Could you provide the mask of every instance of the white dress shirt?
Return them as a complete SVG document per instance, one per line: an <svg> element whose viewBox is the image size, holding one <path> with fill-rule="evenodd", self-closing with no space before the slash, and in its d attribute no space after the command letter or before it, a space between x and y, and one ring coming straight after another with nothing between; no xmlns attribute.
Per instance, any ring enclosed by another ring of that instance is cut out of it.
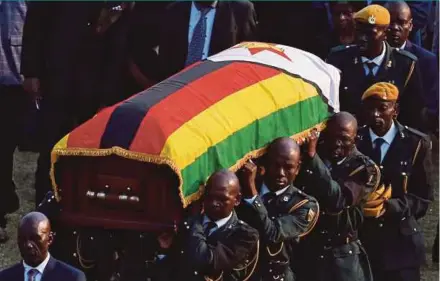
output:
<svg viewBox="0 0 440 281"><path fill-rule="evenodd" d="M259 193L260 198L261 198L266 194L270 192L270 191L267 186L263 183ZM291 185L288 185L288 186L275 192L276 196L278 196L285 192L289 187ZM258 196L253 196L253 197L248 199L244 199L246 203L252 204L256 198Z"/></svg>
<svg viewBox="0 0 440 281"><path fill-rule="evenodd" d="M230 215L222 219L215 221L216 227L212 228L209 233L208 236L210 235L217 230L226 224L231 218L233 213L231 211ZM203 225L205 228L206 223L210 222L211 220L205 215L203 219Z"/></svg>
<svg viewBox="0 0 440 281"><path fill-rule="evenodd" d="M41 281L42 275L46 266L47 266L48 262L50 258L50 254L48 252L46 259L41 263L38 266L34 267L27 265L23 260L24 272L24 279L25 281L29 281L28 278L28 272L32 269L36 269L38 272L35 277L35 281Z"/></svg>
<svg viewBox="0 0 440 281"><path fill-rule="evenodd" d="M405 46L406 48L407 41L405 41L400 48L402 50L404 50Z"/></svg>
<svg viewBox="0 0 440 281"><path fill-rule="evenodd" d="M396 128L394 121L387 133L383 136L381 138L385 141L384 142L381 147L381 162L382 162L391 144L398 132L397 127ZM372 142L373 150L375 145L374 143L376 139L380 137L378 136L369 128L370 137Z"/></svg>
<svg viewBox="0 0 440 281"><path fill-rule="evenodd" d="M378 71L380 66L384 60L385 59L386 49L386 45L387 44L383 43L383 49L381 54L371 60L363 56L361 57L361 61L362 61L365 73L365 75L368 75L370 71L369 66L368 68L367 63L374 63L375 65L372 70L374 75L376 75Z"/></svg>
<svg viewBox="0 0 440 281"><path fill-rule="evenodd" d="M211 40L212 30L213 28L216 11L216 2L206 15L206 32L205 36L206 36L204 44L202 59L206 59L209 53L209 51ZM202 13L201 12L196 6L194 2L192 0L189 25L188 36L188 49L189 47L193 36L194 30L200 18Z"/></svg>

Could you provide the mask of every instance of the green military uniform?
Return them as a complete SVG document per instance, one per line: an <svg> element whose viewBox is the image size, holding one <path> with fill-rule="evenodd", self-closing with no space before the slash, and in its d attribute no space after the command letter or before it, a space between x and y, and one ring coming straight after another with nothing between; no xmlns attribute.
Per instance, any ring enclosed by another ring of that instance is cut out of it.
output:
<svg viewBox="0 0 440 281"><path fill-rule="evenodd" d="M367 256L358 238L358 231L363 220L362 207L367 195L377 187L380 176L379 169L370 159L355 149L347 158L337 165L330 165L326 160L322 160L317 153L312 159L306 157L296 182L304 191L318 199L321 209L317 225L311 233L300 242L296 250L296 259L294 259L293 266L298 273L298 281L350 281L354 280L363 281L372 280L371 272Z"/></svg>
<svg viewBox="0 0 440 281"><path fill-rule="evenodd" d="M243 280L249 277L254 271L258 258L259 240L257 231L241 220L240 221L234 211L232 216L226 223L211 234L206 234L206 229L203 224L204 215L199 215L193 216L184 221L179 228L177 240L167 256L159 264L159 273L156 279L162 281L172 281L176 280L195 281L213 280L220 281L234 281Z"/></svg>
<svg viewBox="0 0 440 281"><path fill-rule="evenodd" d="M251 280L258 280L267 281L276 280L291 281L295 280L294 275L290 267L290 258L292 254L292 246L298 238L306 235L314 226L318 217L319 208L316 199L308 195L291 185L285 191L269 200L264 200L258 196L254 200L242 203L238 209L239 216L259 231L261 243L260 252L260 257L256 272Z"/></svg>
<svg viewBox="0 0 440 281"><path fill-rule="evenodd" d="M401 281L405 280L412 281L419 280L420 276L419 267L425 262L425 250L421 228L416 221L426 214L429 204L433 198L433 190L426 173L425 166L429 164L431 145L429 138L423 133L395 122L397 132L379 166L382 174L381 181L386 185L392 184L392 198L385 202L385 214L377 218L366 218L361 237L371 261L375 280L382 281ZM373 145L368 127L363 127L358 132L357 146L365 155L373 155Z"/></svg>
<svg viewBox="0 0 440 281"><path fill-rule="evenodd" d="M328 63L333 65L341 71L340 94L340 107L341 111L347 111L355 115L358 119L362 119L360 108L362 95L368 87L378 82L388 82L393 84L399 89L400 95L400 109L399 120L403 123L418 128L421 126L420 118L422 110L424 106L422 97L423 89L420 73L416 57L409 52L396 48L391 47L385 42L386 49L385 52L385 57L375 76L371 78L366 74L362 61L359 49L356 45L348 46L341 46L333 48L327 60Z"/></svg>

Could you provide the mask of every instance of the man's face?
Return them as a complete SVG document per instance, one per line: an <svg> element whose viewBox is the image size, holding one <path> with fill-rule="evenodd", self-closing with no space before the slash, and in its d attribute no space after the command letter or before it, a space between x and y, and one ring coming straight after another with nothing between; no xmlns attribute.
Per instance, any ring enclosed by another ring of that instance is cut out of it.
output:
<svg viewBox="0 0 440 281"><path fill-rule="evenodd" d="M410 10L403 8L395 8L390 11L391 18L391 22L387 31L387 39L389 44L394 47L401 47L406 40L407 40L409 35L412 30L413 26Z"/></svg>
<svg viewBox="0 0 440 281"><path fill-rule="evenodd" d="M20 252L22 257L26 264L32 266L36 266L43 262L47 255L50 244L51 245L53 238L47 223L41 222L33 225L27 224L21 225L18 231L18 235L17 240Z"/></svg>
<svg viewBox="0 0 440 281"><path fill-rule="evenodd" d="M354 129L350 127L342 127L335 124L328 124L324 136L325 134L324 144L326 149L325 153L326 153L329 160L335 163L340 161L349 155L354 147L356 133Z"/></svg>
<svg viewBox="0 0 440 281"><path fill-rule="evenodd" d="M206 214L210 219L214 221L219 220L228 216L233 210L235 206L238 206L240 201L239 196L238 188L231 188L231 184L238 184L237 182L219 181L208 182L204 199L204 209Z"/></svg>
<svg viewBox="0 0 440 281"><path fill-rule="evenodd" d="M295 179L299 171L300 163L300 155L299 151L292 150L288 151L272 151L268 153L267 157L267 162L264 181L268 188L273 192L275 192L284 188L291 184Z"/></svg>
<svg viewBox="0 0 440 281"><path fill-rule="evenodd" d="M387 26L379 26L367 24L356 22L355 27L356 25L355 41L359 48L362 53L368 52L372 50L380 50L382 43L386 38L386 34Z"/></svg>
<svg viewBox="0 0 440 281"><path fill-rule="evenodd" d="M332 15L333 23L336 30L344 30L353 26L354 24L353 16L355 12L352 6L348 3L333 3L331 7L331 11Z"/></svg>
<svg viewBox="0 0 440 281"><path fill-rule="evenodd" d="M384 136L391 126L394 118L397 117L398 110L395 102L389 101L385 101L371 98L366 100L363 104L364 112L366 117L367 125L379 136Z"/></svg>

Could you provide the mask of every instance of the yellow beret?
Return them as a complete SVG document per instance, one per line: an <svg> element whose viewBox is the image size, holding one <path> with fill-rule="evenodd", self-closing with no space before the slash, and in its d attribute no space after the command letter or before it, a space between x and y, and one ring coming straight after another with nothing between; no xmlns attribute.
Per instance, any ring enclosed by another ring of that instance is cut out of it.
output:
<svg viewBox="0 0 440 281"><path fill-rule="evenodd" d="M372 97L386 101L395 101L397 100L399 95L399 91L397 87L394 85L390 83L384 82L380 82L371 86L366 90L362 96L362 100Z"/></svg>
<svg viewBox="0 0 440 281"><path fill-rule="evenodd" d="M389 25L390 23L390 15L388 10L382 6L380 5L374 4L366 7L356 13L355 12L354 19L357 21L363 23L367 23L373 25Z"/></svg>

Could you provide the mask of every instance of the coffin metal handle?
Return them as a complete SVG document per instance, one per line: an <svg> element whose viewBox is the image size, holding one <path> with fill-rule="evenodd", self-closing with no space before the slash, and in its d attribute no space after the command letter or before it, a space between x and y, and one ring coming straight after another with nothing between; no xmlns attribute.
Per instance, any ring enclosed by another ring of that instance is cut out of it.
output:
<svg viewBox="0 0 440 281"><path fill-rule="evenodd" d="M104 192L97 192L89 190L86 193L86 197L93 199L108 200L115 200L133 202L139 202L140 200L138 196L131 196L124 194L118 195L117 197L113 195L108 195Z"/></svg>

